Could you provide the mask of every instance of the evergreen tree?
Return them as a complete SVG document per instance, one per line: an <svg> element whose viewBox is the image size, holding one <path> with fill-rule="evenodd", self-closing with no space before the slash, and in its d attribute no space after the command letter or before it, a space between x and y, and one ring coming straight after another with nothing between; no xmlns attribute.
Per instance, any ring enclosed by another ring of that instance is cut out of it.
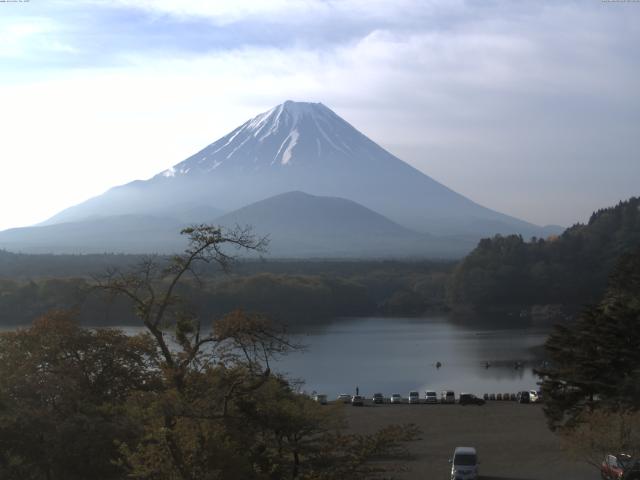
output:
<svg viewBox="0 0 640 480"><path fill-rule="evenodd" d="M640 407L640 248L635 253L622 256L610 280L610 284L602 301L597 305L585 309L573 326L558 326L547 341L546 348L551 360L550 367L538 372L543 379L542 386L545 399L545 411L551 429L573 428L579 423L583 414L597 410L620 411L638 411Z"/></svg>
<svg viewBox="0 0 640 480"><path fill-rule="evenodd" d="M575 306L596 302L605 290L608 277L618 258L640 244L640 198L632 198L613 207L599 210L592 215L587 225L577 224L567 229L562 235L544 240L534 238L527 242L517 235L493 237L481 240L478 245L456 268L449 283L447 296L451 305L465 304L474 306L478 309L500 307L518 307L540 304L559 304Z"/></svg>

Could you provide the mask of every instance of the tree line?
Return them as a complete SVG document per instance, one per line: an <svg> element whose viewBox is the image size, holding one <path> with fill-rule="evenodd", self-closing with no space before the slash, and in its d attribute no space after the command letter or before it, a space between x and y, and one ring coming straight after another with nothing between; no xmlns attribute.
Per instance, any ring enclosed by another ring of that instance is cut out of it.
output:
<svg viewBox="0 0 640 480"><path fill-rule="evenodd" d="M239 270L227 275L202 274L197 280L191 278L180 284L180 292L202 316L217 317L238 308L265 314L276 321L293 325L327 321L343 316L355 316L393 314L412 315L445 308L445 286L452 263L418 264L375 263L354 267L350 262L322 265L300 262L287 264L295 273L259 271L252 265L239 264ZM137 323L127 298L111 298L95 288L95 278L86 276L67 278L0 279L0 325L25 325L52 309L76 310L80 323L87 325L129 325ZM162 257L148 257L157 261L167 261ZM118 268L127 268L128 263Z"/></svg>
<svg viewBox="0 0 640 480"><path fill-rule="evenodd" d="M519 308L539 304L560 304L578 306L597 302L606 286L607 278L619 257L640 245L640 198L632 198L613 207L594 212L587 224L577 224L569 228L561 236L525 241L520 235L498 236L481 240L477 247L454 268L448 285L447 298L450 305L471 305L479 309L499 306Z"/></svg>

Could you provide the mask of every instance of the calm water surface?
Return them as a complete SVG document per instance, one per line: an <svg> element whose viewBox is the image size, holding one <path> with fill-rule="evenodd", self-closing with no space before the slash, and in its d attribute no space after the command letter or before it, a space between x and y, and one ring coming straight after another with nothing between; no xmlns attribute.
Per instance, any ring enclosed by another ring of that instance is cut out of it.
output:
<svg viewBox="0 0 640 480"><path fill-rule="evenodd" d="M306 381L303 387L308 392L326 393L330 399L340 393L353 393L358 385L361 393L369 396L376 391L388 395L397 392L406 397L410 390L437 390L450 389L478 394L513 392L536 387L537 378L531 370L541 364L532 348L544 344L548 330L539 328L478 328L456 325L444 317L423 318L369 318L343 319L329 325L295 337L308 348L302 353L289 354L277 363L276 369L292 378L300 378ZM523 367L515 368L515 362L521 362ZM436 369L436 362L441 362L442 366Z"/></svg>
<svg viewBox="0 0 640 480"><path fill-rule="evenodd" d="M322 327L308 327L304 333L293 334L294 340L305 345L304 351L293 353L279 359L272 367L289 378L305 380L301 388L309 392L325 393L332 399L340 393L354 393L357 385L361 394L369 396L375 392L383 392L386 396L397 392L406 397L411 389L417 391L452 389L457 392L484 393L503 393L535 388L537 379L532 370L540 365L541 359L536 356L536 347L544 343L549 329L541 327L506 328L497 326L489 327L477 327L457 324L443 315L420 318L344 318ZM132 334L145 330L140 327L119 327ZM523 366L515 369L515 362L520 362ZM441 362L442 366L436 369L436 362ZM485 362L491 365L486 369Z"/></svg>

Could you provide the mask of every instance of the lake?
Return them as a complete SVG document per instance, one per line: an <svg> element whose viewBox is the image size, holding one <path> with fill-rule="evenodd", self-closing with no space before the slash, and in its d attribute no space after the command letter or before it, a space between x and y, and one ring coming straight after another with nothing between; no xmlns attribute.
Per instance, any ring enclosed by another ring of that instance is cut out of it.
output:
<svg viewBox="0 0 640 480"><path fill-rule="evenodd" d="M329 325L305 327L305 333L292 333L293 340L306 346L304 351L292 353L277 360L272 366L274 370L284 374L291 379L304 379L304 391L324 393L331 399L342 393L354 394L357 385L361 393L369 397L375 392L381 392L388 396L392 393L399 393L406 397L411 390L421 391L451 389L457 393L466 392L481 395L485 393L514 393L520 390L537 389L537 379L532 370L540 366L539 347L544 343L549 331L549 326L530 325L516 328L510 327L508 322L489 322L484 318L476 322L457 323L445 315L416 318L381 317L337 319ZM120 327L131 334L141 332L142 327ZM436 367L436 362L441 362L441 368ZM516 361L522 365L515 369Z"/></svg>
<svg viewBox="0 0 640 480"><path fill-rule="evenodd" d="M305 351L291 354L279 360L274 368L292 378L305 379L304 390L327 394L331 400L340 393L354 393L357 385L361 394L369 396L375 392L382 392L386 396L397 392L407 397L409 390L437 390L450 389L477 394L514 392L536 388L537 377L531 371L542 363L534 348L543 344L548 333L548 327L504 328L482 328L456 324L443 315L424 318L362 318L340 319L330 325L312 329L305 334L295 336L296 340L306 345ZM522 366L515 369L515 362L520 362ZM435 367L437 362L443 365L439 368Z"/></svg>

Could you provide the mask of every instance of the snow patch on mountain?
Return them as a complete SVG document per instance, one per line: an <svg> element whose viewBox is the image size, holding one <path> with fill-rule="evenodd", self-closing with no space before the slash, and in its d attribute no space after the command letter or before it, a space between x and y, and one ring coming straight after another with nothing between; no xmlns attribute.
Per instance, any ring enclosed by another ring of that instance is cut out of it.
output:
<svg viewBox="0 0 640 480"><path fill-rule="evenodd" d="M214 170L224 163L220 161L214 161L212 165L209 170Z"/></svg>
<svg viewBox="0 0 640 480"><path fill-rule="evenodd" d="M291 132L281 147L287 144L286 150L284 152L282 156L281 164L284 165L288 164L292 156L292 150L296 145L299 137L299 133L297 129Z"/></svg>

